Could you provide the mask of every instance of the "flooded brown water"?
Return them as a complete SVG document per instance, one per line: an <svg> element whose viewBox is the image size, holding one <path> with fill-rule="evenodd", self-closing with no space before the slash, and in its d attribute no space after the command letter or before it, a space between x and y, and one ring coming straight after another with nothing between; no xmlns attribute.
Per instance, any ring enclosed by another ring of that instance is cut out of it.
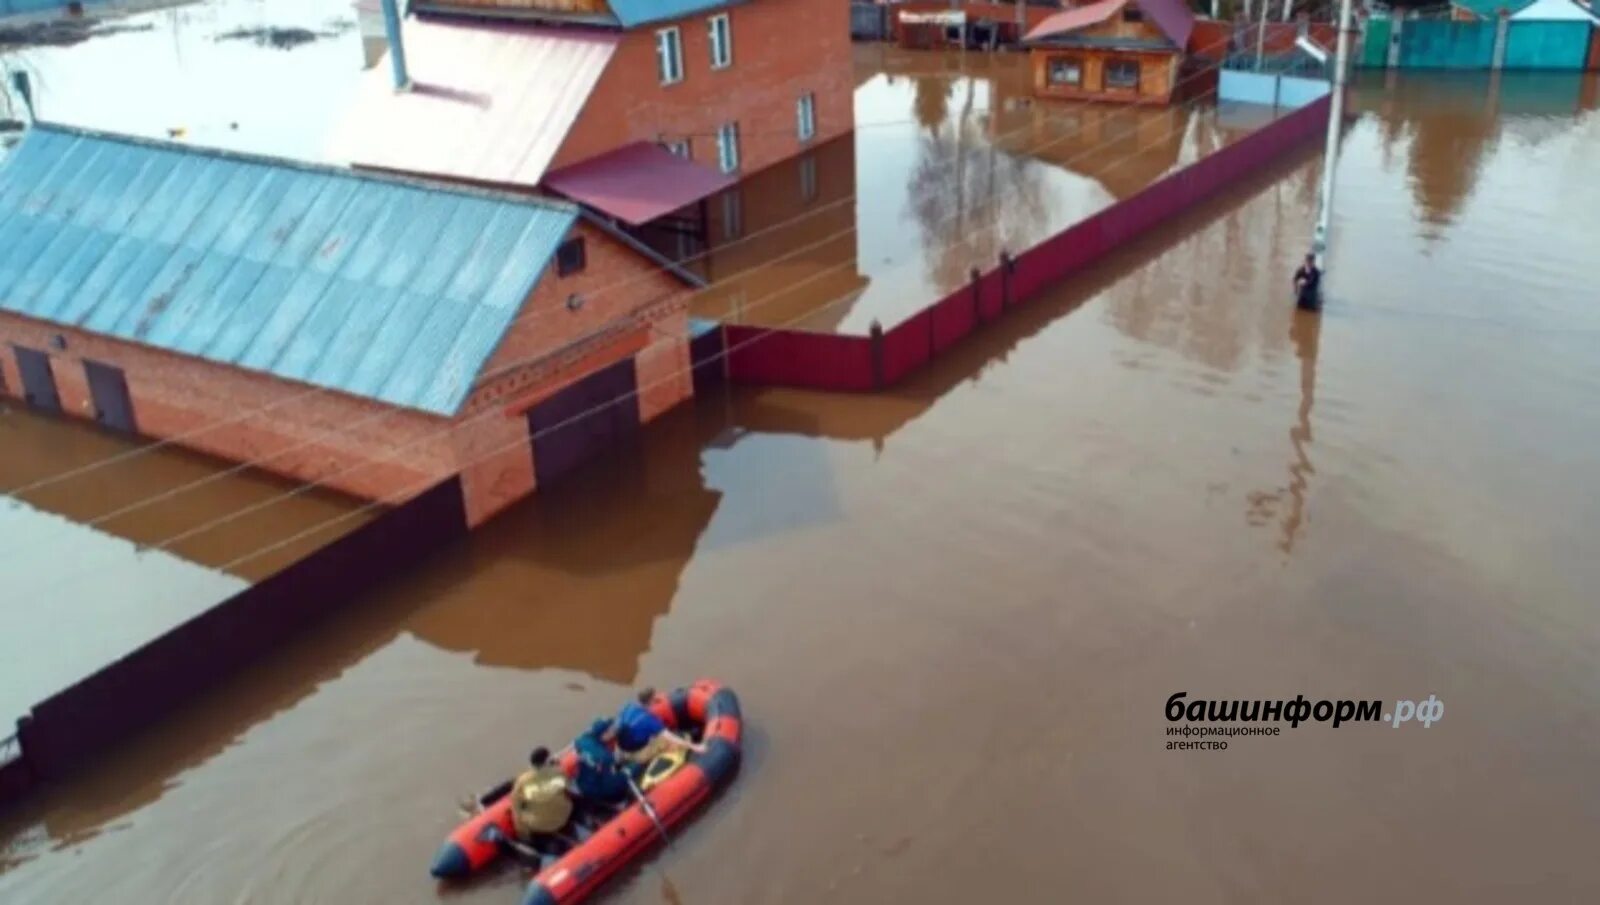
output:
<svg viewBox="0 0 1600 905"><path fill-rule="evenodd" d="M636 685L715 675L742 693L750 732L745 766L729 792L675 837L670 851L606 890L605 902L1101 902L1596 901L1600 880L1592 855L1600 814L1600 617L1595 611L1600 368L1593 237L1600 234L1600 109L1594 79L1418 79L1360 86L1359 119L1346 133L1327 307L1320 316L1293 313L1287 276L1309 240L1320 160L1305 152L988 329L890 396L864 398L758 391L702 400L650 429L642 445L525 504L79 780L0 820L0 899L9 901L248 902L513 902L522 878L508 870L457 892L436 890L424 871L461 795L505 775L534 741L559 742ZM1448 709L1435 725L1305 725L1274 738L1234 738L1227 751L1168 751L1163 703L1177 691L1204 698L1420 698L1436 694Z"/></svg>
<svg viewBox="0 0 1600 905"><path fill-rule="evenodd" d="M76 422L34 415L0 399L0 724L6 727L29 706L358 525L368 517L354 500L320 490L296 491L300 484L168 446L136 454L143 444ZM275 548L246 561L235 562L270 542ZM306 535L278 546L277 539Z"/></svg>
<svg viewBox="0 0 1600 905"><path fill-rule="evenodd" d="M863 334L874 320L889 328L968 281L970 268L988 269L1003 251L1019 252L1273 120L1272 110L1218 107L1209 94L1166 108L1138 108L1087 102L1035 102L1026 55L1011 53L926 53L873 44L856 45L855 134L823 145L806 155L752 175L708 206L711 249L683 249L715 285L695 298L695 314L715 320Z"/></svg>

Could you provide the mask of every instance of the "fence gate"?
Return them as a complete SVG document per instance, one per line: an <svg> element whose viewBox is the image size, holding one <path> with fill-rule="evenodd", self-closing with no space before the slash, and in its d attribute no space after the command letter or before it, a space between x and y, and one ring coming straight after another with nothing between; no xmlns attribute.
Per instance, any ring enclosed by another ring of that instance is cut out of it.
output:
<svg viewBox="0 0 1600 905"><path fill-rule="evenodd" d="M22 383L23 396L32 407L42 411L58 413L62 410L48 355L40 351L18 346L14 348Z"/></svg>
<svg viewBox="0 0 1600 905"><path fill-rule="evenodd" d="M108 427L129 433L136 431L132 404L124 375L120 369L85 359L84 365L97 422Z"/></svg>
<svg viewBox="0 0 1600 905"><path fill-rule="evenodd" d="M607 367L579 381L533 407L527 415L532 443L536 480L541 485L557 479L582 463L611 447L635 438L640 428L639 407L636 395L635 363L631 358Z"/></svg>

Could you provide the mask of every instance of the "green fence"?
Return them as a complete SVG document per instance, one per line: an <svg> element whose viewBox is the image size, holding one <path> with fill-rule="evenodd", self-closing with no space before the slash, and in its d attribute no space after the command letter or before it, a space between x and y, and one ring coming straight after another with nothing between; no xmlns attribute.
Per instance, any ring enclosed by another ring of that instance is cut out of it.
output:
<svg viewBox="0 0 1600 905"><path fill-rule="evenodd" d="M1399 23L1387 18L1367 21L1356 66L1384 69L1388 64L1390 39L1399 25L1398 67L1406 69L1463 70L1494 69L1498 23L1494 21L1465 22L1439 19L1410 19ZM1513 70L1577 71L1585 68L1593 31L1589 23L1580 21L1508 21L1501 69Z"/></svg>
<svg viewBox="0 0 1600 905"><path fill-rule="evenodd" d="M1509 25L1503 67L1508 69L1551 70L1575 70L1584 68L1591 38L1591 26L1585 21L1511 21Z"/></svg>
<svg viewBox="0 0 1600 905"><path fill-rule="evenodd" d="M1385 19L1369 19L1366 26L1362 51L1357 65L1364 67L1383 68L1387 66L1388 47L1392 30L1392 20Z"/></svg>
<svg viewBox="0 0 1600 905"><path fill-rule="evenodd" d="M1492 65L1498 24L1491 22L1460 22L1444 20L1407 20L1401 30L1400 67L1423 69L1489 69Z"/></svg>

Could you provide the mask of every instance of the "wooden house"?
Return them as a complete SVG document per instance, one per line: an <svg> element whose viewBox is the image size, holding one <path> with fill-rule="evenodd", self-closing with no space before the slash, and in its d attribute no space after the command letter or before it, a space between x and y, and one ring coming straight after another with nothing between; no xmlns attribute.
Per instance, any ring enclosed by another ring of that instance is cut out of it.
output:
<svg viewBox="0 0 1600 905"><path fill-rule="evenodd" d="M1169 104L1175 92L1195 19L1183 0L1101 0L1061 12L1044 20L1023 38L1029 50L1035 95L1045 97L1107 100L1130 103Z"/></svg>

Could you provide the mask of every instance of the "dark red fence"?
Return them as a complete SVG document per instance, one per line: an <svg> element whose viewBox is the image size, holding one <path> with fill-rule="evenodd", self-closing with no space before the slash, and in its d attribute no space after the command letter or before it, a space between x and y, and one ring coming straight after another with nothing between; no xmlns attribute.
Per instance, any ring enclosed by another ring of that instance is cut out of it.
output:
<svg viewBox="0 0 1600 905"><path fill-rule="evenodd" d="M1245 177L1289 149L1325 133L1330 98L1325 97L1182 169L1166 176L1135 195L1096 214L973 277L972 281L887 331L864 337L745 326L726 326L730 380L738 383L842 391L867 391L892 385L1009 307L1025 301Z"/></svg>
<svg viewBox="0 0 1600 905"><path fill-rule="evenodd" d="M867 337L734 325L724 327L728 354L728 378L735 383L786 386L835 391L866 391L874 388L874 367L871 340Z"/></svg>
<svg viewBox="0 0 1600 905"><path fill-rule="evenodd" d="M381 515L159 637L37 705L17 725L22 759L0 770L0 803L19 796L36 780L57 778L192 700L305 629L360 598L365 591L396 572L396 564L418 561L431 551L463 537L467 531L460 478L452 478Z"/></svg>

